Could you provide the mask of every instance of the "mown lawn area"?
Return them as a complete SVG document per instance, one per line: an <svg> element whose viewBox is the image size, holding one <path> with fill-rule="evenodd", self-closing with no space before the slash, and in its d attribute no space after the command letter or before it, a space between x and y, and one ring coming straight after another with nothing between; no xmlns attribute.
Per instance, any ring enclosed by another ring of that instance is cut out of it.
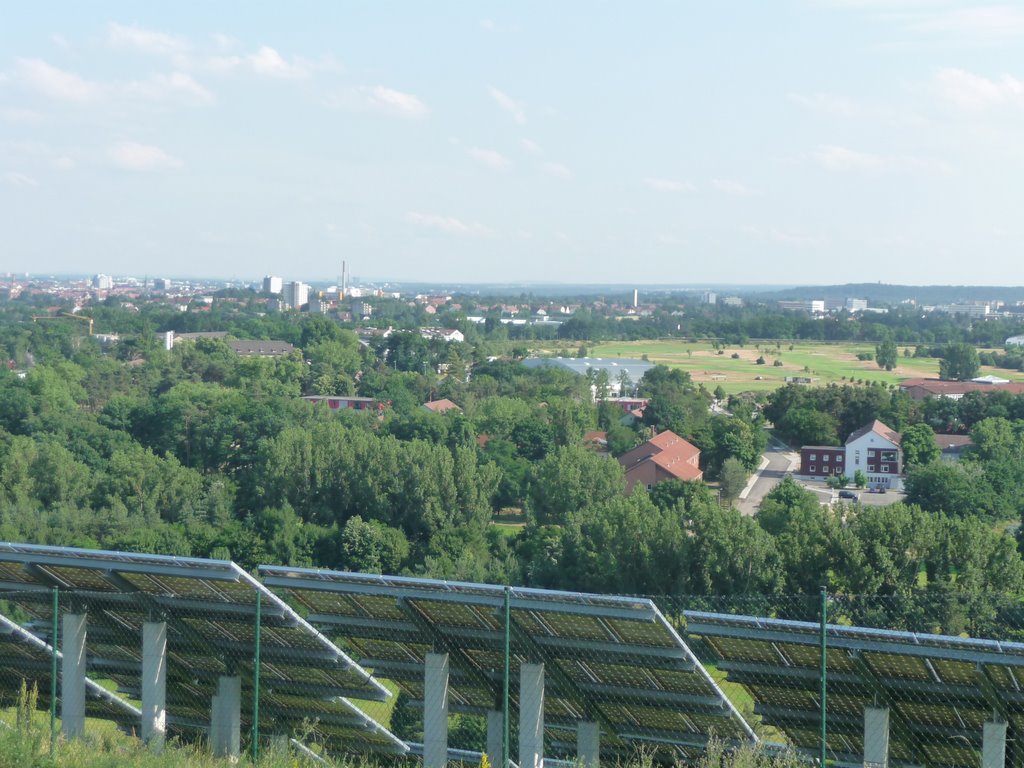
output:
<svg viewBox="0 0 1024 768"><path fill-rule="evenodd" d="M939 360L934 358L910 358L902 356L906 347L899 347L900 358L897 368L890 372L880 369L874 360L862 361L857 358L858 353L874 353L876 347L869 343L834 344L806 342L783 343L778 346L767 342L721 347L722 355L708 342L688 342L684 340L649 340L630 342L617 342L587 345L589 356L639 358L646 354L650 361L686 370L696 382L704 383L710 389L720 385L728 393L747 391L769 391L784 385L786 376L810 377L812 384L820 385L851 380L876 381L887 384L896 384L908 378L938 378ZM1013 380L1024 380L1022 372L983 367L982 374L992 373ZM562 354L574 355L574 350L563 348ZM763 355L765 365L757 365L756 360ZM774 366L775 360L782 361L780 366Z"/></svg>

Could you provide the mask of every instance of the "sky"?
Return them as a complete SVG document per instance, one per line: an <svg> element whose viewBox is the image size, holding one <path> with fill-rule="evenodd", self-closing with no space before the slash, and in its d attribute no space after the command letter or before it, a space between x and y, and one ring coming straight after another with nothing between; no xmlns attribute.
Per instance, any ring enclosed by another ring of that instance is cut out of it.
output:
<svg viewBox="0 0 1024 768"><path fill-rule="evenodd" d="M63 2L4 3L0 15L0 273L90 273L237 278L333 279L347 260L350 273L368 280L686 284L826 284L854 282L1024 285L1024 3L951 2L940 0L651 0L647 2L442 0L207 3Z"/></svg>

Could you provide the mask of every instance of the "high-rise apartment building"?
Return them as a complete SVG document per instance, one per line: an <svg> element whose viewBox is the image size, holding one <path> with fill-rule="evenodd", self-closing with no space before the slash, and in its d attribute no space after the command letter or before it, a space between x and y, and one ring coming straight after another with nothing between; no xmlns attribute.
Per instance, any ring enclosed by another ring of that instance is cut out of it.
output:
<svg viewBox="0 0 1024 768"><path fill-rule="evenodd" d="M262 287L263 293L268 293L277 295L281 293L283 288L283 282L281 277L275 276L265 276L263 279L263 283Z"/></svg>
<svg viewBox="0 0 1024 768"><path fill-rule="evenodd" d="M309 296L310 286L300 281L293 281L284 284L282 291L282 302L291 309L298 310L309 301Z"/></svg>

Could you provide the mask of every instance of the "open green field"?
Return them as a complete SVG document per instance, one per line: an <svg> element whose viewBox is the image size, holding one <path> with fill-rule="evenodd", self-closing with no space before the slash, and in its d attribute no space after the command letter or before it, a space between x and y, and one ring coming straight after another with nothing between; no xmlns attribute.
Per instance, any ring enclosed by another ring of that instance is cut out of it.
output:
<svg viewBox="0 0 1024 768"><path fill-rule="evenodd" d="M809 377L816 386L850 379L895 384L909 378L938 378L939 359L902 357L905 347L900 346L898 367L890 373L880 369L875 362L857 360L857 353L874 353L876 347L870 343L846 343L784 342L778 346L770 342L752 342L744 346L723 347L720 355L709 342L690 342L683 340L645 340L632 342L614 342L587 346L589 356L639 358L646 354L650 361L685 370L690 373L694 381L702 383L710 389L720 386L728 393L747 391L770 391L784 385L786 376ZM986 367L982 367L982 375L991 373L1012 380L1024 380L1022 372ZM562 347L562 354L574 355L577 347ZM758 366L755 361L762 355L767 362ZM773 363L779 359L783 365L776 367ZM553 345L547 352L555 352L557 348Z"/></svg>

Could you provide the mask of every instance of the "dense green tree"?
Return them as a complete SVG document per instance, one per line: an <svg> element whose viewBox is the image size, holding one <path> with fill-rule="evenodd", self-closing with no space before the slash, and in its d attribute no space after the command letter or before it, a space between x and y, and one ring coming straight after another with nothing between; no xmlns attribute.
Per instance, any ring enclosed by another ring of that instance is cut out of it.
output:
<svg viewBox="0 0 1024 768"><path fill-rule="evenodd" d="M875 358L878 366L888 371L894 370L898 363L898 350L896 344L891 338L887 338L876 345L875 352Z"/></svg>
<svg viewBox="0 0 1024 768"><path fill-rule="evenodd" d="M917 504L927 511L936 512L941 511L961 517L978 516L989 518L1002 518L1009 514L986 478L981 467L974 463L964 462L953 464L942 462L934 462L926 465L921 465L908 472L906 480L906 503Z"/></svg>
<svg viewBox="0 0 1024 768"><path fill-rule="evenodd" d="M948 380L967 381L977 376L980 369L980 364L977 350L974 345L967 343L955 343L948 345L944 348L940 362L939 374L941 379Z"/></svg>
<svg viewBox="0 0 1024 768"><path fill-rule="evenodd" d="M908 471L916 467L927 464L940 458L941 451L936 441L935 434L927 424L920 423L909 427L902 432L901 443L901 448L903 455L904 470Z"/></svg>
<svg viewBox="0 0 1024 768"><path fill-rule="evenodd" d="M532 475L531 496L532 509L541 523L562 522L569 514L599 502L607 501L621 495L625 488L625 478L620 464L598 455L580 446L564 446L557 449L535 465Z"/></svg>
<svg viewBox="0 0 1024 768"><path fill-rule="evenodd" d="M741 461L733 457L725 459L721 472L720 485L722 497L726 501L731 502L737 499L745 486L748 475L748 471Z"/></svg>
<svg viewBox="0 0 1024 768"><path fill-rule="evenodd" d="M349 570L367 573L398 573L410 552L409 543L401 530L387 526L378 521L364 521L360 516L356 515L347 520L337 537L338 551L336 558L337 567Z"/></svg>
<svg viewBox="0 0 1024 768"><path fill-rule="evenodd" d="M836 556L839 525L828 509L821 504L814 493L803 488L791 478L786 478L762 500L756 519L759 525L774 538L782 562L787 593L810 593L830 583L832 565Z"/></svg>

